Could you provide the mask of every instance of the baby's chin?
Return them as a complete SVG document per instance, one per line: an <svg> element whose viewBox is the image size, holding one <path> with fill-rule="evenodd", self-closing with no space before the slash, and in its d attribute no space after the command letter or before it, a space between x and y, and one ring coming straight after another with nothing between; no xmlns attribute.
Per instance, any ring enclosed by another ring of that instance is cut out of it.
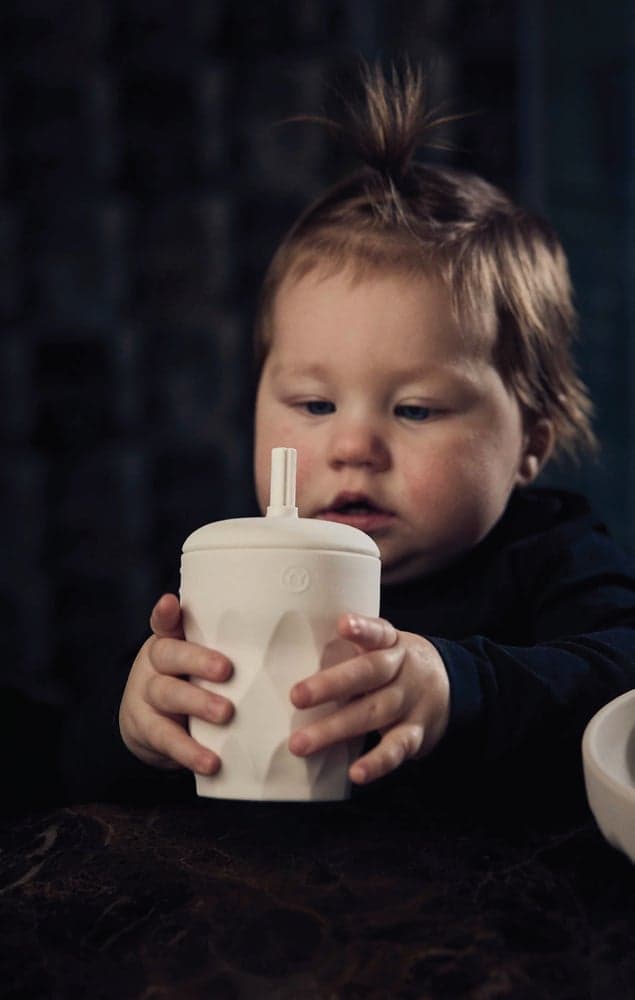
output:
<svg viewBox="0 0 635 1000"><path fill-rule="evenodd" d="M381 581L383 585L401 584L420 577L429 576L446 568L454 563L462 557L469 547L463 547L459 549L440 549L399 554L383 550L380 539L375 539L379 545L381 561Z"/></svg>
<svg viewBox="0 0 635 1000"><path fill-rule="evenodd" d="M383 555L380 545L381 565L381 583L387 585L400 584L421 576L425 576L435 571L434 561L424 557L411 555L398 558Z"/></svg>

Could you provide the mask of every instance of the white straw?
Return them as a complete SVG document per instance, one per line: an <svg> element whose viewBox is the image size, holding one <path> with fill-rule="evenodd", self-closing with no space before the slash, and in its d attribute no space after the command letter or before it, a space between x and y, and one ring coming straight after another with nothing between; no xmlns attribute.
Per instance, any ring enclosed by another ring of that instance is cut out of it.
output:
<svg viewBox="0 0 635 1000"><path fill-rule="evenodd" d="M270 498L266 516L297 515L297 509L295 505L296 483L296 450L292 448L279 447L272 449L271 460Z"/></svg>

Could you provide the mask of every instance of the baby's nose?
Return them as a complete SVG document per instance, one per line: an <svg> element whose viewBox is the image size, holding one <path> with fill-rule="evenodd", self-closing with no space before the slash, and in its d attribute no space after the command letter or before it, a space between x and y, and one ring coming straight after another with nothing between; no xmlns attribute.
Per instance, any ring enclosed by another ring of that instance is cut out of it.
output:
<svg viewBox="0 0 635 1000"><path fill-rule="evenodd" d="M333 428L333 432L330 449L330 461L333 466L366 466L378 471L385 469L389 463L389 451L387 443L379 430L367 424L361 423L348 423L340 422L338 426Z"/></svg>

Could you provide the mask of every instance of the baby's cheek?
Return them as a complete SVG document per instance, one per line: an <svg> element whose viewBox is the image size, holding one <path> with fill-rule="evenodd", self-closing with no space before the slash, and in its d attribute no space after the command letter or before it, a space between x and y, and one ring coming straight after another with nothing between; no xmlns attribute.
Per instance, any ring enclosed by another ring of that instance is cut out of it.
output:
<svg viewBox="0 0 635 1000"><path fill-rule="evenodd" d="M402 480L404 493L412 507L424 509L434 503L437 497L443 497L452 478L449 463L441 456L430 454L423 460L418 460L416 455L406 456L402 465Z"/></svg>
<svg viewBox="0 0 635 1000"><path fill-rule="evenodd" d="M296 494L298 507L302 507L305 503L309 503L311 498L315 496L319 478L316 466L318 455L316 450L305 445L301 441L292 446L297 448ZM330 498L324 497L325 502Z"/></svg>
<svg viewBox="0 0 635 1000"><path fill-rule="evenodd" d="M452 455L444 451L440 453L430 453L424 465L412 461L404 474L404 489L410 509L424 531L442 537L456 533L461 535L465 532L469 535L475 528L474 521L479 519L478 487L469 471L469 462L461 462L459 453Z"/></svg>

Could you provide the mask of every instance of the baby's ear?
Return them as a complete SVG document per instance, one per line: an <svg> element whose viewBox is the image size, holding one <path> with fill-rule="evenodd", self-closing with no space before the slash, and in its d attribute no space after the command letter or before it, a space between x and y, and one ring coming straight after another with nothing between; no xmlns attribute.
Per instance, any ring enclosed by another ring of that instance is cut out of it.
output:
<svg viewBox="0 0 635 1000"><path fill-rule="evenodd" d="M546 418L539 418L525 431L523 452L517 474L517 485L526 486L535 480L553 452L555 437L552 421Z"/></svg>

